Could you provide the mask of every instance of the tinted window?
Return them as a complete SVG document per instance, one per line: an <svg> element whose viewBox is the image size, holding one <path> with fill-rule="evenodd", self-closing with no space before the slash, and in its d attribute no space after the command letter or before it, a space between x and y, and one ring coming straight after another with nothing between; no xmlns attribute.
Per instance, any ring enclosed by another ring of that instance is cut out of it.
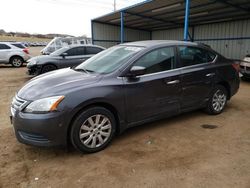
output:
<svg viewBox="0 0 250 188"><path fill-rule="evenodd" d="M0 50L9 49L11 48L7 45L5 44L4 44L0 44Z"/></svg>
<svg viewBox="0 0 250 188"><path fill-rule="evenodd" d="M95 54L96 54L102 51L103 49L95 47L86 47L86 55Z"/></svg>
<svg viewBox="0 0 250 188"><path fill-rule="evenodd" d="M65 52L69 55L67 56L73 56L84 55L85 53L85 51L84 47L76 47L74 48L73 48Z"/></svg>
<svg viewBox="0 0 250 188"><path fill-rule="evenodd" d="M146 68L146 74L154 73L169 70L174 68L175 57L174 54L174 47L165 47L167 48L163 48L152 51L145 55L137 61L134 65L135 66L141 66Z"/></svg>
<svg viewBox="0 0 250 188"><path fill-rule="evenodd" d="M205 63L211 62L215 59L216 55L213 53L209 51L203 49L192 47L179 47L180 56L180 60L182 65L182 67L188 66Z"/></svg>
<svg viewBox="0 0 250 188"><path fill-rule="evenodd" d="M13 46L23 49L25 48L25 46L19 43L12 43Z"/></svg>

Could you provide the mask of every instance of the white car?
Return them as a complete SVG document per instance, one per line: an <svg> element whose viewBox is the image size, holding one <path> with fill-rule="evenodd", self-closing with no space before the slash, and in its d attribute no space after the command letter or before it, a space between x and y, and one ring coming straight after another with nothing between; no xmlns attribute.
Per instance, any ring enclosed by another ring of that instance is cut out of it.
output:
<svg viewBox="0 0 250 188"><path fill-rule="evenodd" d="M0 63L6 64L10 64L14 67L21 67L24 62L31 58L31 57L28 50L22 43L14 42L0 42Z"/></svg>
<svg viewBox="0 0 250 188"><path fill-rule="evenodd" d="M242 78L245 79L250 79L250 55L246 55L246 56L242 62L240 64L240 71L243 76Z"/></svg>

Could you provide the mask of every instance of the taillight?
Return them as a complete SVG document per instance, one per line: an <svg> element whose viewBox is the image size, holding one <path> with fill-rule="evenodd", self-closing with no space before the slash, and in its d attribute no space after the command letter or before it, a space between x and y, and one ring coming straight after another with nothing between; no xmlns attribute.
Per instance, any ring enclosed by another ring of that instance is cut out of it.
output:
<svg viewBox="0 0 250 188"><path fill-rule="evenodd" d="M24 53L29 54L28 48L26 48L22 50L24 51L22 52L26 52Z"/></svg>
<svg viewBox="0 0 250 188"><path fill-rule="evenodd" d="M232 65L234 69L238 72L240 71L240 65L237 63L233 63Z"/></svg>

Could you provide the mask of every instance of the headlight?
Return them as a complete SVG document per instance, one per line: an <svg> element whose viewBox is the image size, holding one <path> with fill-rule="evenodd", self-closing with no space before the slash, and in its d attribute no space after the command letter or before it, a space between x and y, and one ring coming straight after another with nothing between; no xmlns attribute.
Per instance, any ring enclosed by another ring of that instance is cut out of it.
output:
<svg viewBox="0 0 250 188"><path fill-rule="evenodd" d="M58 106L60 103L64 98L64 96L53 96L55 97L50 97L41 99L34 101L27 106L24 110L24 112L31 113L45 113L49 112L56 111Z"/></svg>
<svg viewBox="0 0 250 188"><path fill-rule="evenodd" d="M32 66L37 64L37 61L35 60L29 60L26 62L28 62L27 66Z"/></svg>
<svg viewBox="0 0 250 188"><path fill-rule="evenodd" d="M244 61L250 62L250 57L246 57L245 56Z"/></svg>

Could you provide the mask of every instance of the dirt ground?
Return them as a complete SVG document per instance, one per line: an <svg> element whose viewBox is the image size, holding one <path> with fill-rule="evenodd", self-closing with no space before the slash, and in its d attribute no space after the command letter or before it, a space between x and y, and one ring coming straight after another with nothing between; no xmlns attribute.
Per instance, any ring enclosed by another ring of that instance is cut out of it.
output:
<svg viewBox="0 0 250 188"><path fill-rule="evenodd" d="M26 67L17 69L6 66L0 66L0 187L44 187L106 187L173 187L196 188L226 188L230 187L239 188L250 188L250 182L250 82L243 82L237 95L232 98L223 114L216 116L210 116L200 111L193 112L131 129L114 139L113 143L105 150L95 154L84 155L73 150L69 151L58 149L47 149L28 146L18 143L15 138L8 118L10 102L15 93L30 77L25 74ZM217 125L216 129L205 129L200 126L206 124ZM38 52L37 48L32 50L34 54Z"/></svg>

